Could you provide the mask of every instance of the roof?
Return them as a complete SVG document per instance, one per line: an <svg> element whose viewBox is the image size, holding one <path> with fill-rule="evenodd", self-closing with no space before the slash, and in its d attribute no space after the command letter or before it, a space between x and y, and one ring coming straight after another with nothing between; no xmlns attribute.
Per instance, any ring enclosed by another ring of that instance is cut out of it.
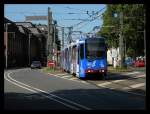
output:
<svg viewBox="0 0 150 114"><path fill-rule="evenodd" d="M18 29L20 32L25 34L25 32L23 28L24 27L20 25L16 26L18 27Z"/></svg>
<svg viewBox="0 0 150 114"><path fill-rule="evenodd" d="M32 32L30 33L36 34L40 34L41 33L38 28L32 27L27 28Z"/></svg>
<svg viewBox="0 0 150 114"><path fill-rule="evenodd" d="M38 28L42 31L48 31L48 29L47 25L37 25L36 27Z"/></svg>
<svg viewBox="0 0 150 114"><path fill-rule="evenodd" d="M33 27L27 29L31 30L30 31L30 34L31 32L34 36L39 37L45 37L43 33L37 28Z"/></svg>
<svg viewBox="0 0 150 114"><path fill-rule="evenodd" d="M5 17L4 18L4 23L12 23L14 22L10 20Z"/></svg>
<svg viewBox="0 0 150 114"><path fill-rule="evenodd" d="M20 32L25 34L29 32L30 32L30 30L21 25L17 25L18 29Z"/></svg>
<svg viewBox="0 0 150 114"><path fill-rule="evenodd" d="M4 18L4 31L6 31L6 23L7 25L7 31L10 32L18 31L18 29L16 25L13 21L10 20L5 17Z"/></svg>
<svg viewBox="0 0 150 114"><path fill-rule="evenodd" d="M30 22L16 22L15 21L16 25L21 25L27 28L30 27L34 27L32 23Z"/></svg>

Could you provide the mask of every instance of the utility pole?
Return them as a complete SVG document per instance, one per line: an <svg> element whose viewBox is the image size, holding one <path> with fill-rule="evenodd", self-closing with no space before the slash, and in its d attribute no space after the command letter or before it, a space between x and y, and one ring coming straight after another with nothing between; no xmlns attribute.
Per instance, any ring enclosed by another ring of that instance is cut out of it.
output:
<svg viewBox="0 0 150 114"><path fill-rule="evenodd" d="M68 27L69 31L69 36L68 34L69 39L69 43L71 43L71 39L72 41L71 36L73 27Z"/></svg>
<svg viewBox="0 0 150 114"><path fill-rule="evenodd" d="M50 44L49 46L50 33L50 15L49 11L50 13L50 8L48 6L48 32L47 45L47 56L49 56L49 50Z"/></svg>
<svg viewBox="0 0 150 114"><path fill-rule="evenodd" d="M48 9L48 33L47 46L47 52L48 56L50 56L51 61L52 59L52 50L53 48L52 49L53 44L52 39L52 35L51 30L52 32L51 28L52 22L52 11L51 13L49 6Z"/></svg>
<svg viewBox="0 0 150 114"><path fill-rule="evenodd" d="M64 27L62 27L62 49L64 49Z"/></svg>
<svg viewBox="0 0 150 114"><path fill-rule="evenodd" d="M124 50L123 37L123 12L120 12L120 32L119 45L120 61L120 67L123 68L124 64Z"/></svg>
<svg viewBox="0 0 150 114"><path fill-rule="evenodd" d="M55 37L55 23L53 26L53 31L54 29L53 34L54 32L53 37L54 35L53 40L53 55L55 61L56 59L56 55L55 57L56 51L56 47L55 42L56 44Z"/></svg>

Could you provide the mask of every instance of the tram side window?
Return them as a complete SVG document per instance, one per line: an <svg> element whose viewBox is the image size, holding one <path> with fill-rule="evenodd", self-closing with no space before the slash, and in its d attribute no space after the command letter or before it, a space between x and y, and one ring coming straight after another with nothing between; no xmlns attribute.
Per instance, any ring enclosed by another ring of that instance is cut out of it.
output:
<svg viewBox="0 0 150 114"><path fill-rule="evenodd" d="M84 57L84 44L81 44L80 47L80 59L83 59Z"/></svg>

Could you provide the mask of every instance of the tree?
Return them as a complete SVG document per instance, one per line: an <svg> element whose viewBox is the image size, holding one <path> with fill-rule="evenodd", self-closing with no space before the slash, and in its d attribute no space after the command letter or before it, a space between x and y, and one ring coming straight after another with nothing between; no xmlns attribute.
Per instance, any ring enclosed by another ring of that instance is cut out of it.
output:
<svg viewBox="0 0 150 114"><path fill-rule="evenodd" d="M113 47L118 47L119 43L120 25L119 20L119 16L120 12L123 12L123 36L126 47L126 51L127 50L133 49L134 53L134 57L141 55L144 55L144 37L143 33L144 27L144 5L142 4L120 4L115 5L109 4L108 6L107 4L107 9L104 13L102 17L103 21L103 26L99 32L97 34L106 38L106 41L109 47L115 46ZM113 27L106 27L104 26L115 26ZM117 14L117 17L114 16L114 14Z"/></svg>

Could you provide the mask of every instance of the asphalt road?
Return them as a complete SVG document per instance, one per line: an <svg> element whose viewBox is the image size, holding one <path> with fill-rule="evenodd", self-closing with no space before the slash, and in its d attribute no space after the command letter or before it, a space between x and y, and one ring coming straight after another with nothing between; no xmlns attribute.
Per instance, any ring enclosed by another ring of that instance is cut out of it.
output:
<svg viewBox="0 0 150 114"><path fill-rule="evenodd" d="M62 74L64 78L59 77L61 76L56 76L45 74L41 72L38 70L33 70L26 68L25 69L11 70L5 71L4 94L4 106L5 110L15 110L13 109L22 110L76 110L117 110L115 109L122 110L126 110L145 109L145 96L142 96L134 94L117 89L112 89L108 87L102 86L97 86L96 83L101 81L100 80L96 81L92 80L80 80L74 77L70 79L67 78L68 75L64 75Z"/></svg>

